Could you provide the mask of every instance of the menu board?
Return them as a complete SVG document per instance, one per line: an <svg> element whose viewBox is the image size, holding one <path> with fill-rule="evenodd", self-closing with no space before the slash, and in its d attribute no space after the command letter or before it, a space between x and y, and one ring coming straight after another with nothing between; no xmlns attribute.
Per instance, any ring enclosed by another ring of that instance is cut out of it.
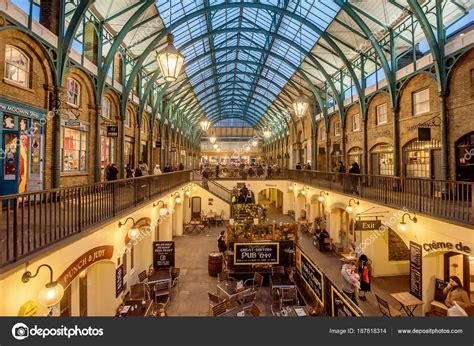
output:
<svg viewBox="0 0 474 346"><path fill-rule="evenodd" d="M279 243L270 243L272 242L264 243L234 243L234 265L262 264L279 264Z"/></svg>
<svg viewBox="0 0 474 346"><path fill-rule="evenodd" d="M301 254L301 275L303 279L309 287L321 305L324 305L324 278L323 274L312 262L305 254Z"/></svg>
<svg viewBox="0 0 474 346"><path fill-rule="evenodd" d="M410 241L410 293L414 296L421 300L422 300L422 246L419 244Z"/></svg>
<svg viewBox="0 0 474 346"><path fill-rule="evenodd" d="M348 297L341 292L334 286L331 283L331 317L357 317L362 316L362 311L358 307L354 305Z"/></svg>
<svg viewBox="0 0 474 346"><path fill-rule="evenodd" d="M447 287L448 283L443 280L439 279L436 279L435 282L435 295L434 300L439 302L444 303L445 302L446 296L443 292L446 287Z"/></svg>
<svg viewBox="0 0 474 346"><path fill-rule="evenodd" d="M122 291L123 291L124 285L123 279L124 275L124 269L123 264L116 268L116 296L117 298Z"/></svg>
<svg viewBox="0 0 474 346"><path fill-rule="evenodd" d="M163 268L167 268L175 266L175 243L172 241L154 241L153 244L153 258L154 268L157 270Z"/></svg>

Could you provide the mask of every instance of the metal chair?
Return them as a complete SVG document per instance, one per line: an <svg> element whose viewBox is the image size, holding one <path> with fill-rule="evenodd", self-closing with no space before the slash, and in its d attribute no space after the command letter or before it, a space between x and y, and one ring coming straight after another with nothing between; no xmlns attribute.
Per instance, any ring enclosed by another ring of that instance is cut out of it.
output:
<svg viewBox="0 0 474 346"><path fill-rule="evenodd" d="M155 301L156 303L160 303L164 305L166 307L170 299L170 287L171 283L172 282L169 281L165 282L159 282L154 285L154 289Z"/></svg>
<svg viewBox="0 0 474 346"><path fill-rule="evenodd" d="M223 302L224 300L222 299L216 294L209 292L208 291L209 306L209 310L212 311L213 307L214 307L219 304Z"/></svg>
<svg viewBox="0 0 474 346"><path fill-rule="evenodd" d="M256 292L258 295L258 293L263 285L263 282L264 278L260 273L256 272L254 273L254 277L250 279L248 279L244 282L244 286L246 286L249 284L247 283L252 283L252 292Z"/></svg>
<svg viewBox="0 0 474 346"><path fill-rule="evenodd" d="M215 305L212 308L211 307L213 316L218 316L224 314L227 310L231 308L231 302L226 300L227 301L222 301L222 302Z"/></svg>
<svg viewBox="0 0 474 346"><path fill-rule="evenodd" d="M250 316L255 317L259 317L261 313L261 311L259 307L254 303L253 302L249 312Z"/></svg>
<svg viewBox="0 0 474 346"><path fill-rule="evenodd" d="M240 308L240 309L244 311L250 309L256 298L256 292L253 292L245 294L239 298L236 302Z"/></svg>
<svg viewBox="0 0 474 346"><path fill-rule="evenodd" d="M223 225L224 217L224 211L222 210L219 216L216 216L215 219L216 225L218 224Z"/></svg>
<svg viewBox="0 0 474 346"><path fill-rule="evenodd" d="M144 270L138 274L138 276L139 282L143 282L147 280L147 276L148 278L146 270Z"/></svg>
<svg viewBox="0 0 474 346"><path fill-rule="evenodd" d="M294 287L290 288L281 288L280 291L281 297L280 295L280 300L283 306L284 305L294 305L299 306L299 302L297 289Z"/></svg>
<svg viewBox="0 0 474 346"><path fill-rule="evenodd" d="M396 309L389 305L387 301L376 294L376 298L378 303L379 309L383 316L390 317L399 317L402 315L400 311Z"/></svg>
<svg viewBox="0 0 474 346"><path fill-rule="evenodd" d="M280 315L282 308L282 304L280 299L276 299L278 300L273 300L271 307L271 311L273 316L280 316Z"/></svg>
<svg viewBox="0 0 474 346"><path fill-rule="evenodd" d="M285 271L283 266L275 266L273 267L272 268L272 275L279 274L285 274Z"/></svg>
<svg viewBox="0 0 474 346"><path fill-rule="evenodd" d="M171 267L171 274L172 282L171 287L176 287L177 284L179 284L180 272L180 268L173 267L172 269Z"/></svg>
<svg viewBox="0 0 474 346"><path fill-rule="evenodd" d="M223 271L219 273L218 274L218 283L225 281L237 281L232 277L230 277L227 271Z"/></svg>

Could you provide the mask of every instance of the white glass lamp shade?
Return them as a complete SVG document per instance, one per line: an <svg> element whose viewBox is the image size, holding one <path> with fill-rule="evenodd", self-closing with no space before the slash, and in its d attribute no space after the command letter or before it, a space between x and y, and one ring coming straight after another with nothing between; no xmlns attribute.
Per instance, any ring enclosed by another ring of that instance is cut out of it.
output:
<svg viewBox="0 0 474 346"><path fill-rule="evenodd" d="M179 195L177 198L176 196L175 203L178 205L180 205L182 201L181 197Z"/></svg>
<svg viewBox="0 0 474 346"><path fill-rule="evenodd" d="M251 144L253 147L257 147L258 145L258 141L257 140L253 140L252 139Z"/></svg>
<svg viewBox="0 0 474 346"><path fill-rule="evenodd" d="M307 100L304 96L299 96L293 103L293 108L297 117L301 118L302 117L306 114L307 110L308 110L309 104Z"/></svg>
<svg viewBox="0 0 474 346"><path fill-rule="evenodd" d="M209 139L212 144L216 143L217 138L215 136L211 136Z"/></svg>
<svg viewBox="0 0 474 346"><path fill-rule="evenodd" d="M188 190L185 191L185 196L188 197L190 196L190 191Z"/></svg>
<svg viewBox="0 0 474 346"><path fill-rule="evenodd" d="M56 282L51 282L46 285L38 294L38 301L41 305L49 308L50 307L54 306L60 302L64 294L64 289L61 285Z"/></svg>
<svg viewBox="0 0 474 346"><path fill-rule="evenodd" d="M270 138L272 133L271 130L267 130L269 129L263 131L263 136L268 139L269 138Z"/></svg>
<svg viewBox="0 0 474 346"><path fill-rule="evenodd" d="M128 238L133 241L134 240L136 240L138 238L139 234L140 233L138 229L134 228L132 228L128 230L127 235L128 233Z"/></svg>
<svg viewBox="0 0 474 346"><path fill-rule="evenodd" d="M318 200L320 203L324 203L326 201L326 197L324 195L320 195L319 197L318 195Z"/></svg>
<svg viewBox="0 0 474 346"><path fill-rule="evenodd" d="M162 50L157 54L157 62L161 72L166 82L175 82L178 78L184 63L184 56L174 47L173 43L174 39L172 34L168 34L168 45Z"/></svg>
<svg viewBox="0 0 474 346"><path fill-rule="evenodd" d="M248 152L249 150L250 152L250 146L246 146L245 150Z"/></svg>
<svg viewBox="0 0 474 346"><path fill-rule="evenodd" d="M288 187L289 191L293 191L294 187L293 189L293 185L291 185Z"/></svg>
<svg viewBox="0 0 474 346"><path fill-rule="evenodd" d="M399 232L404 233L406 233L408 230L408 226L405 222L401 222L398 226L398 228Z"/></svg>

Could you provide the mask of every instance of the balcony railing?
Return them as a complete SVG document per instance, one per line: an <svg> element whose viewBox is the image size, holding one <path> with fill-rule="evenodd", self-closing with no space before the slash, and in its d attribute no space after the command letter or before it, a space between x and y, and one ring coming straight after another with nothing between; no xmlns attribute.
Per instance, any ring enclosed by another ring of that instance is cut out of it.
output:
<svg viewBox="0 0 474 346"><path fill-rule="evenodd" d="M292 180L302 184L308 185L322 189L360 197L374 202L401 209L405 207L411 211L431 215L469 225L474 225L474 207L472 199L474 194L474 183L469 182L447 181L413 178L404 178L389 176L360 175L302 170L272 170L271 175L264 175L255 174L256 170L252 169L248 175L248 169L230 168L224 174L222 168L217 180ZM215 179L215 173L211 171L211 179Z"/></svg>
<svg viewBox="0 0 474 346"><path fill-rule="evenodd" d="M327 190L352 195L392 207L399 208L406 208L413 212L417 212L443 218L470 225L474 225L474 207L472 201L474 190L474 183L466 182L432 180L428 179L404 178L389 176L360 175L298 170L288 170L288 179L304 184Z"/></svg>
<svg viewBox="0 0 474 346"><path fill-rule="evenodd" d="M83 186L62 188L0 197L2 207L0 211L0 268L59 241L91 228L142 203L150 200L154 197L190 181L191 171L182 171L172 173L87 185Z"/></svg>

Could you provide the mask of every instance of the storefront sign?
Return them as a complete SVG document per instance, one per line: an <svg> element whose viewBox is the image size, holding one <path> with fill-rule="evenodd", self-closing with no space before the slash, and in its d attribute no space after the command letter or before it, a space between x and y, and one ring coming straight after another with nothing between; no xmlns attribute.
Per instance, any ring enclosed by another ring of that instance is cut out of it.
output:
<svg viewBox="0 0 474 346"><path fill-rule="evenodd" d="M16 105L10 104L8 104L4 102L0 102L0 112L6 112L11 114L29 117L36 118L38 119L42 117L42 114L39 112L21 107Z"/></svg>
<svg viewBox="0 0 474 346"><path fill-rule="evenodd" d="M81 126L81 122L78 120L66 120L64 123L65 126L72 127L79 127Z"/></svg>
<svg viewBox="0 0 474 346"><path fill-rule="evenodd" d="M377 131L372 133L371 136L371 137L375 137L374 138L387 136L387 137L391 135L391 131L390 130L387 130L383 131Z"/></svg>
<svg viewBox="0 0 474 346"><path fill-rule="evenodd" d="M410 293L414 296L421 300L422 300L422 246L419 244L410 241Z"/></svg>
<svg viewBox="0 0 474 346"><path fill-rule="evenodd" d="M351 303L350 299L346 298L336 287L331 284L331 317L358 317L362 315L361 311L355 306Z"/></svg>
<svg viewBox="0 0 474 346"><path fill-rule="evenodd" d="M157 241L153 243L153 258L154 268L156 269L172 267L175 265L175 243L172 241Z"/></svg>
<svg viewBox="0 0 474 346"><path fill-rule="evenodd" d="M156 141L156 146L157 148L161 148L162 146L162 142L160 141Z"/></svg>
<svg viewBox="0 0 474 346"><path fill-rule="evenodd" d="M118 137L118 130L119 132L118 126L107 126L107 137Z"/></svg>
<svg viewBox="0 0 474 346"><path fill-rule="evenodd" d="M450 242L438 242L434 241L432 242L423 244L423 248L426 252L445 251L457 251L462 253L469 254L471 253L471 248L465 245L461 242L454 244Z"/></svg>
<svg viewBox="0 0 474 346"><path fill-rule="evenodd" d="M382 224L381 220L358 220L360 221L356 221L356 230L361 231L370 231L379 230L382 225Z"/></svg>
<svg viewBox="0 0 474 346"><path fill-rule="evenodd" d="M124 288L124 284L123 280L124 276L124 269L123 264L116 268L116 298L117 298Z"/></svg>
<svg viewBox="0 0 474 346"><path fill-rule="evenodd" d="M94 248L88 251L74 261L59 277L57 281L65 288L68 286L77 275L90 266L99 261L112 259L113 251L114 247L110 245L105 245Z"/></svg>
<svg viewBox="0 0 474 346"><path fill-rule="evenodd" d="M306 255L302 253L301 256L301 269L300 267L301 276L315 296L320 304L324 307L324 278L323 274L312 262Z"/></svg>
<svg viewBox="0 0 474 346"><path fill-rule="evenodd" d="M407 131L411 131L416 129L419 128L423 128L440 127L441 123L441 119L438 115L422 123L419 123L419 124L407 127Z"/></svg>
<svg viewBox="0 0 474 346"><path fill-rule="evenodd" d="M234 243L234 265L257 264L279 264L279 243Z"/></svg>

